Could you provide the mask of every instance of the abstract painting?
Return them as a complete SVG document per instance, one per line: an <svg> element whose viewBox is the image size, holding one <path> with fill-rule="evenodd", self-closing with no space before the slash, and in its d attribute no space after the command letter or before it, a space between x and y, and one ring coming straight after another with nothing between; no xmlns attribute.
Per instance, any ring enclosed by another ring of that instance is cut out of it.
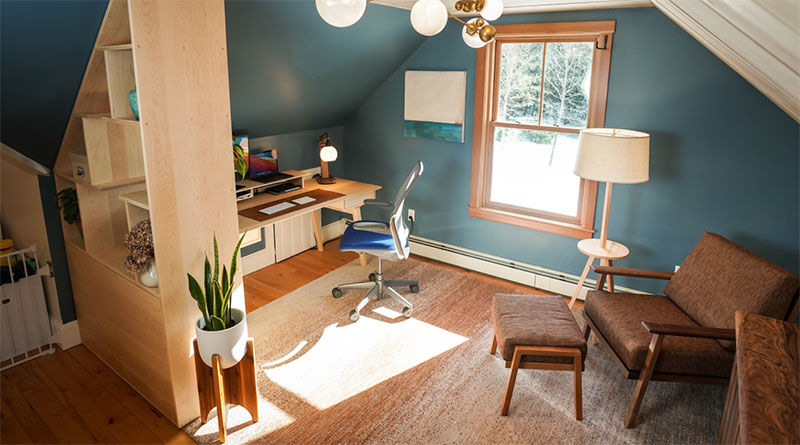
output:
<svg viewBox="0 0 800 445"><path fill-rule="evenodd" d="M466 71L405 71L404 136L409 137L425 138L453 142L464 142L464 125L466 82Z"/></svg>

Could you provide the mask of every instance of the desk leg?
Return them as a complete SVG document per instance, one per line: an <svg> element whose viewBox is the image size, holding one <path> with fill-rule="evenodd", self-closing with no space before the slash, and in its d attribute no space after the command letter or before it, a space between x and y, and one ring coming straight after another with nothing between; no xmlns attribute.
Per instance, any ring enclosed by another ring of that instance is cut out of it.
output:
<svg viewBox="0 0 800 445"><path fill-rule="evenodd" d="M316 210L311 213L312 217L313 227L315 237L318 251L323 252L324 250L324 241L322 237L321 216L321 210Z"/></svg>
<svg viewBox="0 0 800 445"><path fill-rule="evenodd" d="M592 264L595 258L592 256L588 256L588 259L584 269L575 290L569 303L569 307L572 308L578 296L586 278L590 270Z"/></svg>
<svg viewBox="0 0 800 445"><path fill-rule="evenodd" d="M353 217L353 221L359 221L362 219L360 207L357 207L353 208L351 213ZM366 254L361 254L359 260L360 258L360 263L362 267L365 267L367 263L367 258Z"/></svg>

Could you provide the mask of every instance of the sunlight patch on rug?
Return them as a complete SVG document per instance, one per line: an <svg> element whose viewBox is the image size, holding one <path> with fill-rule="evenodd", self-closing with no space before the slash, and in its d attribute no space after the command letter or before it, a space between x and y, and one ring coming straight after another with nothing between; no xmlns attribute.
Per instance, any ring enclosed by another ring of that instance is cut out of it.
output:
<svg viewBox="0 0 800 445"><path fill-rule="evenodd" d="M293 423L295 419L269 401L259 393L258 396L258 404L259 424L262 428L265 424L267 428L261 430L266 434L277 430ZM230 406L228 413L228 433L230 434L247 427L253 424L250 414L244 407L238 406ZM208 416L209 421L201 426L193 435L194 439L199 442L212 442L216 440L219 434L218 421L216 414L216 408Z"/></svg>
<svg viewBox="0 0 800 445"><path fill-rule="evenodd" d="M342 326L335 324L326 327L318 342L301 356L286 364L270 368L265 366L263 371L267 378L293 393L318 409L326 409L412 368L465 342L467 338L413 318L394 322L381 321L363 315L358 322Z"/></svg>

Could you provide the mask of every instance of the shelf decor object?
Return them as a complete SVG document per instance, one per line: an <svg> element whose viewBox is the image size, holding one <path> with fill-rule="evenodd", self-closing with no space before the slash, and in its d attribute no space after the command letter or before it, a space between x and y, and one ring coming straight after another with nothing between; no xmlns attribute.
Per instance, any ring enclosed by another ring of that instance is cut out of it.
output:
<svg viewBox="0 0 800 445"><path fill-rule="evenodd" d="M153 243L153 236L151 222L148 218L135 224L125 236L124 246L128 250L129 254L125 259L124 264L125 269L132 274L139 277L142 284L151 288L158 287L157 271L153 270L155 267L154 259L155 255Z"/></svg>
<svg viewBox="0 0 800 445"><path fill-rule="evenodd" d="M496 20L502 15L504 7L502 0L457 0L454 5L455 10L465 14L479 14L479 17L473 18L466 22L455 16L450 14L441 0L418 0L413 6L410 13L410 19L413 29L424 36L434 36L444 29L448 18L452 18L463 25L463 39L467 45L473 48L479 48L494 40L496 33L496 28L488 22ZM315 0L318 13L323 20L334 27L348 27L359 21L364 14L368 0Z"/></svg>
<svg viewBox="0 0 800 445"><path fill-rule="evenodd" d="M134 89L129 92L128 96L128 100L135 119L138 121L139 119L139 111L137 93L136 89Z"/></svg>
<svg viewBox="0 0 800 445"><path fill-rule="evenodd" d="M574 173L584 179L605 182L605 197L600 239L593 238L582 240L578 243L578 249L589 257L570 302L572 308L595 258L599 258L604 265L613 265L612 261L628 257L629 249L620 243L608 240L608 226L612 188L613 183L634 184L649 181L649 134L630 130L598 128L581 129L579 140ZM609 291L614 292L613 280L609 280Z"/></svg>

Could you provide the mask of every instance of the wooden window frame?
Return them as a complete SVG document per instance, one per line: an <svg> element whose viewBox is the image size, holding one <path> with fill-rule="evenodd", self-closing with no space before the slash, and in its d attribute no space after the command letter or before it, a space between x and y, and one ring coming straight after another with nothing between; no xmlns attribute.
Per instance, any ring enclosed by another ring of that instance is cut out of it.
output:
<svg viewBox="0 0 800 445"><path fill-rule="evenodd" d="M597 193L597 182L581 179L578 216L575 218L488 201L491 176L491 155L495 128L513 128L578 134L581 129L500 122L496 120L498 90L496 86L500 68L498 46L504 43L574 41L596 41L593 53L591 86L586 128L600 128L604 127L611 53L615 21L594 21L511 25L498 25L496 40L477 50L471 189L469 216L476 217L581 239L591 238L594 232L594 218Z"/></svg>

